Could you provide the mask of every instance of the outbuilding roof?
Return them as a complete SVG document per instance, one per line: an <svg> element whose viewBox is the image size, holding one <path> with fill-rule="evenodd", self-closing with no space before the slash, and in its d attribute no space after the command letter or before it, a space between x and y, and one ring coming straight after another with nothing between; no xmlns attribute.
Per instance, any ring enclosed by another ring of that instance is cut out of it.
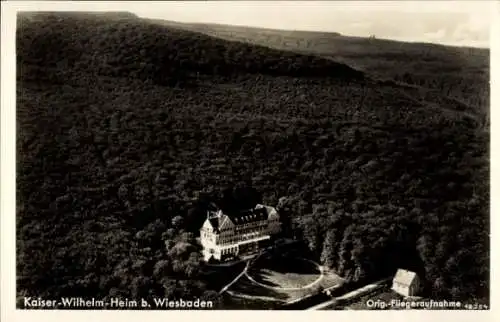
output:
<svg viewBox="0 0 500 322"><path fill-rule="evenodd" d="M417 278L417 274L414 272L403 269L398 269L396 273L394 278L394 282L408 286Z"/></svg>

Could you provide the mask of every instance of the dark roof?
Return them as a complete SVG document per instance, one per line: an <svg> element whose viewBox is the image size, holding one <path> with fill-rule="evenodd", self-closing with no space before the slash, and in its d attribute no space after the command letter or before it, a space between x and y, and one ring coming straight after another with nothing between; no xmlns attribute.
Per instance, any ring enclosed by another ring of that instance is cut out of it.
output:
<svg viewBox="0 0 500 322"><path fill-rule="evenodd" d="M249 209L228 214L228 216L235 225L250 223L258 221L267 220L268 218L268 213L266 207L261 207L263 208L257 208Z"/></svg>
<svg viewBox="0 0 500 322"><path fill-rule="evenodd" d="M231 221L234 225L242 225L258 221L266 220L269 218L268 207L264 206L260 206L262 207L235 211L231 211L224 213ZM223 221L221 216L220 218L215 212L209 211L208 221L215 231L218 232L221 225Z"/></svg>
<svg viewBox="0 0 500 322"><path fill-rule="evenodd" d="M210 220L209 221L212 227L216 230L218 230L219 224L219 218L217 217L212 217L208 219Z"/></svg>
<svg viewBox="0 0 500 322"><path fill-rule="evenodd" d="M236 211L229 212L224 214L231 220L233 224L238 225L260 221L268 219L268 213L266 207L259 208L255 208ZM221 217L217 217L212 211L212 215L208 217L209 222L216 232L219 230L219 227L222 223Z"/></svg>

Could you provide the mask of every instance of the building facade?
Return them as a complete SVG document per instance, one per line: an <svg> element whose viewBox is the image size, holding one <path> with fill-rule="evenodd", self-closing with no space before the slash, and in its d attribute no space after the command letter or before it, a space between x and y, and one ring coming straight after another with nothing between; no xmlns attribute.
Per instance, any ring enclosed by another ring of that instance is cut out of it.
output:
<svg viewBox="0 0 500 322"><path fill-rule="evenodd" d="M280 226L279 215L274 207L257 204L254 208L230 214L225 214L220 210L208 212L206 220L200 230L200 241L203 248L204 259L208 261L212 259L221 261L233 258L239 255L255 252L270 240L272 235L280 232Z"/></svg>
<svg viewBox="0 0 500 322"><path fill-rule="evenodd" d="M406 270L402 269L398 269L392 283L392 290L404 296L417 296L420 289L420 281L416 273Z"/></svg>

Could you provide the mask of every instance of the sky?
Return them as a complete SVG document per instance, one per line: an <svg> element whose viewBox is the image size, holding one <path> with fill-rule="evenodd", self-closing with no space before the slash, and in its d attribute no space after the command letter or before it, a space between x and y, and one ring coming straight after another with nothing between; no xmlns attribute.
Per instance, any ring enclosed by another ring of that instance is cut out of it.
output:
<svg viewBox="0 0 500 322"><path fill-rule="evenodd" d="M270 28L275 29L338 32L345 35L366 37L372 35L382 38L414 42L428 42L460 46L489 47L490 43L489 29L494 15L500 18L500 0L426 0L414 1L404 0L382 1L332 1L142 1L7 1L18 10L71 11L129 11L146 18L155 18L181 22L204 23L213 23Z"/></svg>
<svg viewBox="0 0 500 322"><path fill-rule="evenodd" d="M331 31L353 36L367 36L374 35L379 38L383 38L408 41L441 43L442 44L479 47L489 47L489 30L493 5L491 0L427 1L258 1L164 2L160 4L136 5L131 11L142 17L157 18L182 22L214 23L260 27L276 29L320 31ZM493 10L498 10L498 6Z"/></svg>

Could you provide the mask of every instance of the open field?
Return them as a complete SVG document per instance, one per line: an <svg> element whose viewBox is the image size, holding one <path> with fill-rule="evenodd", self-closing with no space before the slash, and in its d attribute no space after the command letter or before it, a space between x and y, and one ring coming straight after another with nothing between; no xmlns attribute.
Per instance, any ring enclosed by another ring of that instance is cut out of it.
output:
<svg viewBox="0 0 500 322"><path fill-rule="evenodd" d="M274 258L260 260L240 279L230 288L228 293L234 297L245 299L249 301L254 300L272 302L279 305L294 301L307 296L318 292L323 289L332 287L343 283L343 279L332 272L319 270L315 263L304 259L294 258L272 257Z"/></svg>
<svg viewBox="0 0 500 322"><path fill-rule="evenodd" d="M271 258L259 259L249 272L250 279L265 287L269 287L277 289L284 289L288 290L293 289L298 289L307 287L318 282L322 279L320 268L314 262L299 258L290 258L275 257Z"/></svg>

